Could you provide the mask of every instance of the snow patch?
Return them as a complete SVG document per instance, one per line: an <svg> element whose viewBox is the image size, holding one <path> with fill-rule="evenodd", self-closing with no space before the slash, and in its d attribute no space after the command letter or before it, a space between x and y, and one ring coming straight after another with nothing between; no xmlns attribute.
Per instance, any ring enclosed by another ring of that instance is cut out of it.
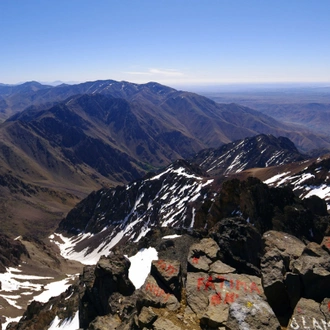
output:
<svg viewBox="0 0 330 330"><path fill-rule="evenodd" d="M154 260L158 260L158 253L156 249L152 247L147 248L149 249L142 249L135 255L129 258L131 265L129 269L129 273L128 274L129 278L134 285L136 289L139 289L144 283L147 277L150 272L151 266L151 262Z"/></svg>
<svg viewBox="0 0 330 330"><path fill-rule="evenodd" d="M172 239L181 237L183 235L172 234L174 235L168 235L161 238L163 239Z"/></svg>

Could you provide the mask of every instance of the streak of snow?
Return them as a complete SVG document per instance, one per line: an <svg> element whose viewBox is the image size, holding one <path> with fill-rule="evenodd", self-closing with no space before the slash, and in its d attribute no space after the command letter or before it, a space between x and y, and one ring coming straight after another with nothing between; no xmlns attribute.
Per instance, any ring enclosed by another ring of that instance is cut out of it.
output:
<svg viewBox="0 0 330 330"><path fill-rule="evenodd" d="M183 235L172 234L174 235L168 235L161 238L163 239L172 239L181 237Z"/></svg>
<svg viewBox="0 0 330 330"><path fill-rule="evenodd" d="M59 294L59 293L64 292L70 285L69 283L68 285L69 278L67 278L60 281L50 283L45 286L45 291L44 291L39 295L35 297L34 298L35 301L44 302L44 303L48 301L51 297L60 295Z"/></svg>
<svg viewBox="0 0 330 330"><path fill-rule="evenodd" d="M196 209L193 207L192 210L192 220L190 226L192 228L193 228L195 220Z"/></svg>
<svg viewBox="0 0 330 330"><path fill-rule="evenodd" d="M284 176L285 176L291 172L284 172L279 174L278 174L264 181L264 183L268 185L272 184L276 182L281 178Z"/></svg>
<svg viewBox="0 0 330 330"><path fill-rule="evenodd" d="M79 312L77 311L74 316L73 318L69 318L62 320L57 316L55 316L54 320L53 320L48 329L49 330L75 330L79 329Z"/></svg>
<svg viewBox="0 0 330 330"><path fill-rule="evenodd" d="M313 186L309 187L312 189L308 192L308 194L304 196L304 198L308 198L314 195L315 195L321 198L322 199L330 199L330 186L325 185L327 184L323 184L319 186Z"/></svg>

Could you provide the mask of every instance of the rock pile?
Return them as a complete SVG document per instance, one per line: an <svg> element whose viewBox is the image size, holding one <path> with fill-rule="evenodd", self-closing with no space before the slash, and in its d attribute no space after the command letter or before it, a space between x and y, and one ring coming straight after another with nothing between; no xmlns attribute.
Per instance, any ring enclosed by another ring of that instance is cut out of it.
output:
<svg viewBox="0 0 330 330"><path fill-rule="evenodd" d="M12 325L10 329L37 329L30 324L40 324L42 318L47 330L53 319L49 315L45 323L47 313L54 317L54 310L63 311L68 303L73 313L79 312L79 325L81 329L100 330L108 329L125 330L151 329L156 330L170 329L177 330L192 329L216 330L263 329L303 329L326 330L330 328L330 237L326 236L320 244L313 242L304 242L289 234L271 230L262 235L249 223L239 218L230 218L218 223L210 231L198 232L191 231L170 240L169 244L164 244L164 240L155 244L160 259L152 261L150 272L141 288L135 289L128 276L130 261L118 251L107 257L101 257L96 266L86 266L77 284L69 288L68 292L46 304L38 304L32 303L22 319L16 326ZM153 240L149 236L148 243Z"/></svg>

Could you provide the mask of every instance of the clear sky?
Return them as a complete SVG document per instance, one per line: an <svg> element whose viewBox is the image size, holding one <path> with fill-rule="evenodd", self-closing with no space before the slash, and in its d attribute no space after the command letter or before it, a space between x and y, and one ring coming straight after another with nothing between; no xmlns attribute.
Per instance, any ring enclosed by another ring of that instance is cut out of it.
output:
<svg viewBox="0 0 330 330"><path fill-rule="evenodd" d="M106 79L123 80L140 83L154 81L169 85L262 82L330 82L330 0L120 0L0 0L0 83L15 83L34 80L44 82L51 82L56 80L81 82L89 80Z"/></svg>

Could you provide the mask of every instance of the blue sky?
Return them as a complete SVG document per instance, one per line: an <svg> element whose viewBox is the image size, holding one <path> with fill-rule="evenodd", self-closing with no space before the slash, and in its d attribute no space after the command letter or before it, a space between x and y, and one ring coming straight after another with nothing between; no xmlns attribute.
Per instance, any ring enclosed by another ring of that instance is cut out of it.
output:
<svg viewBox="0 0 330 330"><path fill-rule="evenodd" d="M78 82L101 79L123 80L140 83L155 81L169 85L262 82L330 82L330 0L243 0L93 0L0 0L0 83L15 83L33 80L48 82L57 80Z"/></svg>

